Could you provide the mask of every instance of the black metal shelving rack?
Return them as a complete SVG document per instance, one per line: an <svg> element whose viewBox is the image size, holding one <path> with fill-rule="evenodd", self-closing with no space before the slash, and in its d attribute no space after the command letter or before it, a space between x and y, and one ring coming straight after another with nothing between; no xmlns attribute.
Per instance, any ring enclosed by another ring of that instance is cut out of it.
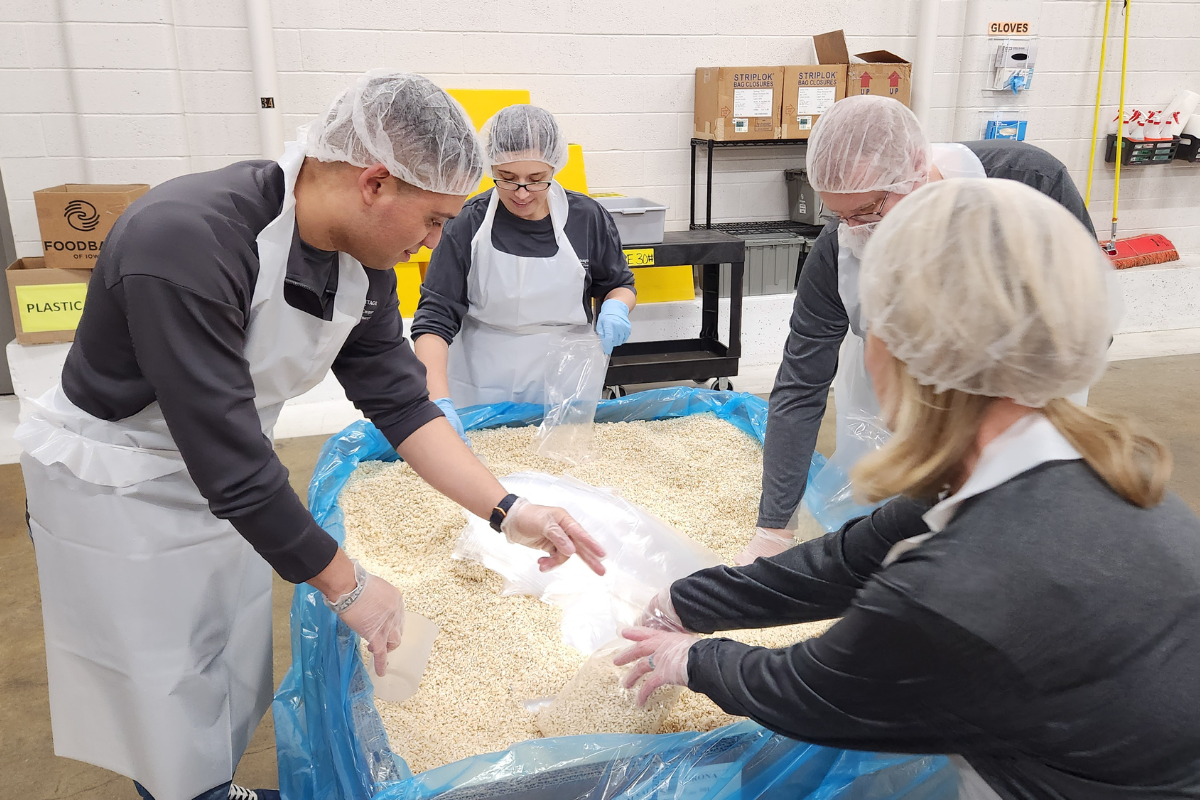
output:
<svg viewBox="0 0 1200 800"><path fill-rule="evenodd" d="M713 165L715 148L741 148L752 147L807 146L807 139L726 141L691 138L690 201L690 230L717 230L739 235L792 231L808 236L815 236L822 227L786 220L778 220L747 222L713 223L712 218ZM705 222L697 223L696 182L697 177L696 160L698 147L706 150L706 181Z"/></svg>

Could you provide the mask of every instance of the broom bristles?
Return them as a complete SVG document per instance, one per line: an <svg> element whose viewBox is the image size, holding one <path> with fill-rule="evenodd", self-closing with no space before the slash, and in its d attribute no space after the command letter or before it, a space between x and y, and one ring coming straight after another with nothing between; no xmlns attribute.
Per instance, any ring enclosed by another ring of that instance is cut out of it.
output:
<svg viewBox="0 0 1200 800"><path fill-rule="evenodd" d="M1179 260L1180 256L1174 246L1166 237L1159 234L1145 234L1116 240L1115 245L1116 253L1106 253L1117 270L1159 264Z"/></svg>

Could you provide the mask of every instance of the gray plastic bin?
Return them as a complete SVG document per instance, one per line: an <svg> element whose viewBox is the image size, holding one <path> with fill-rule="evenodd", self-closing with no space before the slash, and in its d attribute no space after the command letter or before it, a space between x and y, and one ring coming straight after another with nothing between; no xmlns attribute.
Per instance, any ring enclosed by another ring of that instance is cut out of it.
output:
<svg viewBox="0 0 1200 800"><path fill-rule="evenodd" d="M806 169L785 169L785 181L787 185L789 217L791 221L815 225L823 224L819 216L825 211L819 196L808 181Z"/></svg>
<svg viewBox="0 0 1200 800"><path fill-rule="evenodd" d="M668 206L638 197L601 197L595 199L608 211L615 221L622 243L625 247L648 244L659 244L664 240L665 216Z"/></svg>
<svg viewBox="0 0 1200 800"><path fill-rule="evenodd" d="M801 254L807 251L807 239L793 232L775 232L776 233L749 234L738 237L745 240L745 267L743 277L743 296L751 296L792 293L795 288L798 264ZM722 263L720 274L720 297L730 297L730 266Z"/></svg>

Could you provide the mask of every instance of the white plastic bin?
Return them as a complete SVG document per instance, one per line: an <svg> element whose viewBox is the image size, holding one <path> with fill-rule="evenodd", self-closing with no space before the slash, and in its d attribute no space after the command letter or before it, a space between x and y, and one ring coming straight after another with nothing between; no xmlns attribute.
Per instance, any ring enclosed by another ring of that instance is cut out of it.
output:
<svg viewBox="0 0 1200 800"><path fill-rule="evenodd" d="M630 246L661 243L664 237L665 217L668 206L638 197L601 197L596 199L612 216L616 224L623 246Z"/></svg>

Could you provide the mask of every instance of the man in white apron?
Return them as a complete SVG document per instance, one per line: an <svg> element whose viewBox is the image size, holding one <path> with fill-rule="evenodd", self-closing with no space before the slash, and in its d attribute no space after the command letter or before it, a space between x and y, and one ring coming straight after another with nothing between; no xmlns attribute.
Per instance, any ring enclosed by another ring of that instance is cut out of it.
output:
<svg viewBox="0 0 1200 800"><path fill-rule="evenodd" d="M427 368L430 394L454 422L454 408L505 402L541 404L544 400L547 350L553 333L590 325L593 301L602 301L595 325L606 353L626 341L631 331L629 313L636 300L633 282L613 220L593 198L565 190L552 176L568 162L568 143L553 116L542 108L515 104L497 113L483 128L485 158L495 180L495 188L471 200L446 231L446 245L435 252L426 275L412 329L416 352Z"/></svg>
<svg viewBox="0 0 1200 800"><path fill-rule="evenodd" d="M253 161L170 181L148 192L117 221L93 273L85 311L59 385L35 402L33 415L18 429L41 590L55 752L135 778L140 795L159 800L252 800L257 793L230 786L237 763L271 700L271 569L292 582L311 582L345 623L368 642L379 675L403 632L403 602L399 591L350 560L304 509L272 449L271 432L283 403L315 386L332 369L352 399L425 480L520 543L548 551L542 566L550 569L577 552L598 571L601 553L565 511L533 506L507 492L460 441L427 396L423 370L403 339L392 266L422 245L436 246L443 221L456 214L482 174L482 154L470 120L456 102L424 77L370 72L289 144L279 162Z"/></svg>
<svg viewBox="0 0 1200 800"><path fill-rule="evenodd" d="M1002 178L1026 183L1062 204L1095 233L1086 208L1064 165L1045 151L1019 141L987 141L930 145L915 115L901 103L883 96L855 96L839 102L819 120L807 147L808 180L820 194L830 220L803 263L781 366L772 391L764 451L763 487L756 535L735 561L740 564L780 552L793 544L797 527L803 525L809 535L837 529L848 520L870 510L854 502L849 470L863 454L882 446L887 438L868 375L862 365L864 326L860 316L858 293L859 259L877 223L907 195L931 181L947 178ZM834 388L837 419L835 452L806 493L808 470L831 384ZM1086 391L1074 400L1086 403Z"/></svg>

